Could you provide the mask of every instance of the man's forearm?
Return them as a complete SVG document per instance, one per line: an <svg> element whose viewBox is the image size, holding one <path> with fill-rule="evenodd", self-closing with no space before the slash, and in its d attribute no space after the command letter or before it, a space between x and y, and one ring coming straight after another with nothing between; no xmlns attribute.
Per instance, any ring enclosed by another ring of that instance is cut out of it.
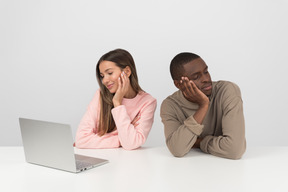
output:
<svg viewBox="0 0 288 192"><path fill-rule="evenodd" d="M193 116L197 123L202 124L203 121L207 113L209 106L209 104L206 104L202 106L199 106L199 108L195 113Z"/></svg>

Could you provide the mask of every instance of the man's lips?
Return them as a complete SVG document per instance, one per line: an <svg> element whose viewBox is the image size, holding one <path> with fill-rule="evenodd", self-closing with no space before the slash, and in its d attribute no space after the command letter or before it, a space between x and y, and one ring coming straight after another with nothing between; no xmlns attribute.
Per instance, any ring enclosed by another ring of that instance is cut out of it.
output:
<svg viewBox="0 0 288 192"><path fill-rule="evenodd" d="M207 91L212 89L212 84L208 84L210 85L206 85L202 87L202 91L203 90Z"/></svg>

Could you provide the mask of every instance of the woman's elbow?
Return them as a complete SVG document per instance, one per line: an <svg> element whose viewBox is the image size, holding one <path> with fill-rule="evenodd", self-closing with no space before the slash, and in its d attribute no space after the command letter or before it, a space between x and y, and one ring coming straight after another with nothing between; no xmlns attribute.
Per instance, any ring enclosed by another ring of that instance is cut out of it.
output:
<svg viewBox="0 0 288 192"><path fill-rule="evenodd" d="M85 148L85 145L82 145L84 144L78 141L75 141L74 145L76 148L83 149Z"/></svg>
<svg viewBox="0 0 288 192"><path fill-rule="evenodd" d="M140 147L140 145L136 145L130 144L125 143L126 144L122 143L124 144L121 144L121 147L126 150L132 150L136 149Z"/></svg>
<svg viewBox="0 0 288 192"><path fill-rule="evenodd" d="M132 141L133 140L125 141L121 142L121 145L123 149L128 150L133 150L138 148L145 143L145 139L141 139L141 142L140 140L136 140Z"/></svg>

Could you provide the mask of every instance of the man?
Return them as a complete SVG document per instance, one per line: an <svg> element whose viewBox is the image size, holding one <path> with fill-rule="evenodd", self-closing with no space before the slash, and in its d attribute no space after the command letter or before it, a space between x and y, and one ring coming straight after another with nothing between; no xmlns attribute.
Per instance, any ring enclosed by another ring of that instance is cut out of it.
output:
<svg viewBox="0 0 288 192"><path fill-rule="evenodd" d="M170 72L175 85L179 90L169 96L162 102L160 114L163 122L165 131L166 143L171 153L177 157L181 157L188 153L191 148L199 148L204 152L217 156L232 159L240 159L246 148L245 131L245 127L243 111L243 106L240 89L236 84L226 81L222 81L212 82L207 66L199 55L184 52L175 56L171 62L170 67Z"/></svg>

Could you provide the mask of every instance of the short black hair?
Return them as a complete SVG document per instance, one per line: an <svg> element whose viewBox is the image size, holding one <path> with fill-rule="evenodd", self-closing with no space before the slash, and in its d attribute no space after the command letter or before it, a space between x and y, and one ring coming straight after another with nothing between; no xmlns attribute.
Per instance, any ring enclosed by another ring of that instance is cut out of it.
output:
<svg viewBox="0 0 288 192"><path fill-rule="evenodd" d="M192 61L198 58L200 58L200 56L196 54L188 52L183 52L178 54L172 59L172 60L170 64L170 72L173 80L180 80L183 74L183 65Z"/></svg>

